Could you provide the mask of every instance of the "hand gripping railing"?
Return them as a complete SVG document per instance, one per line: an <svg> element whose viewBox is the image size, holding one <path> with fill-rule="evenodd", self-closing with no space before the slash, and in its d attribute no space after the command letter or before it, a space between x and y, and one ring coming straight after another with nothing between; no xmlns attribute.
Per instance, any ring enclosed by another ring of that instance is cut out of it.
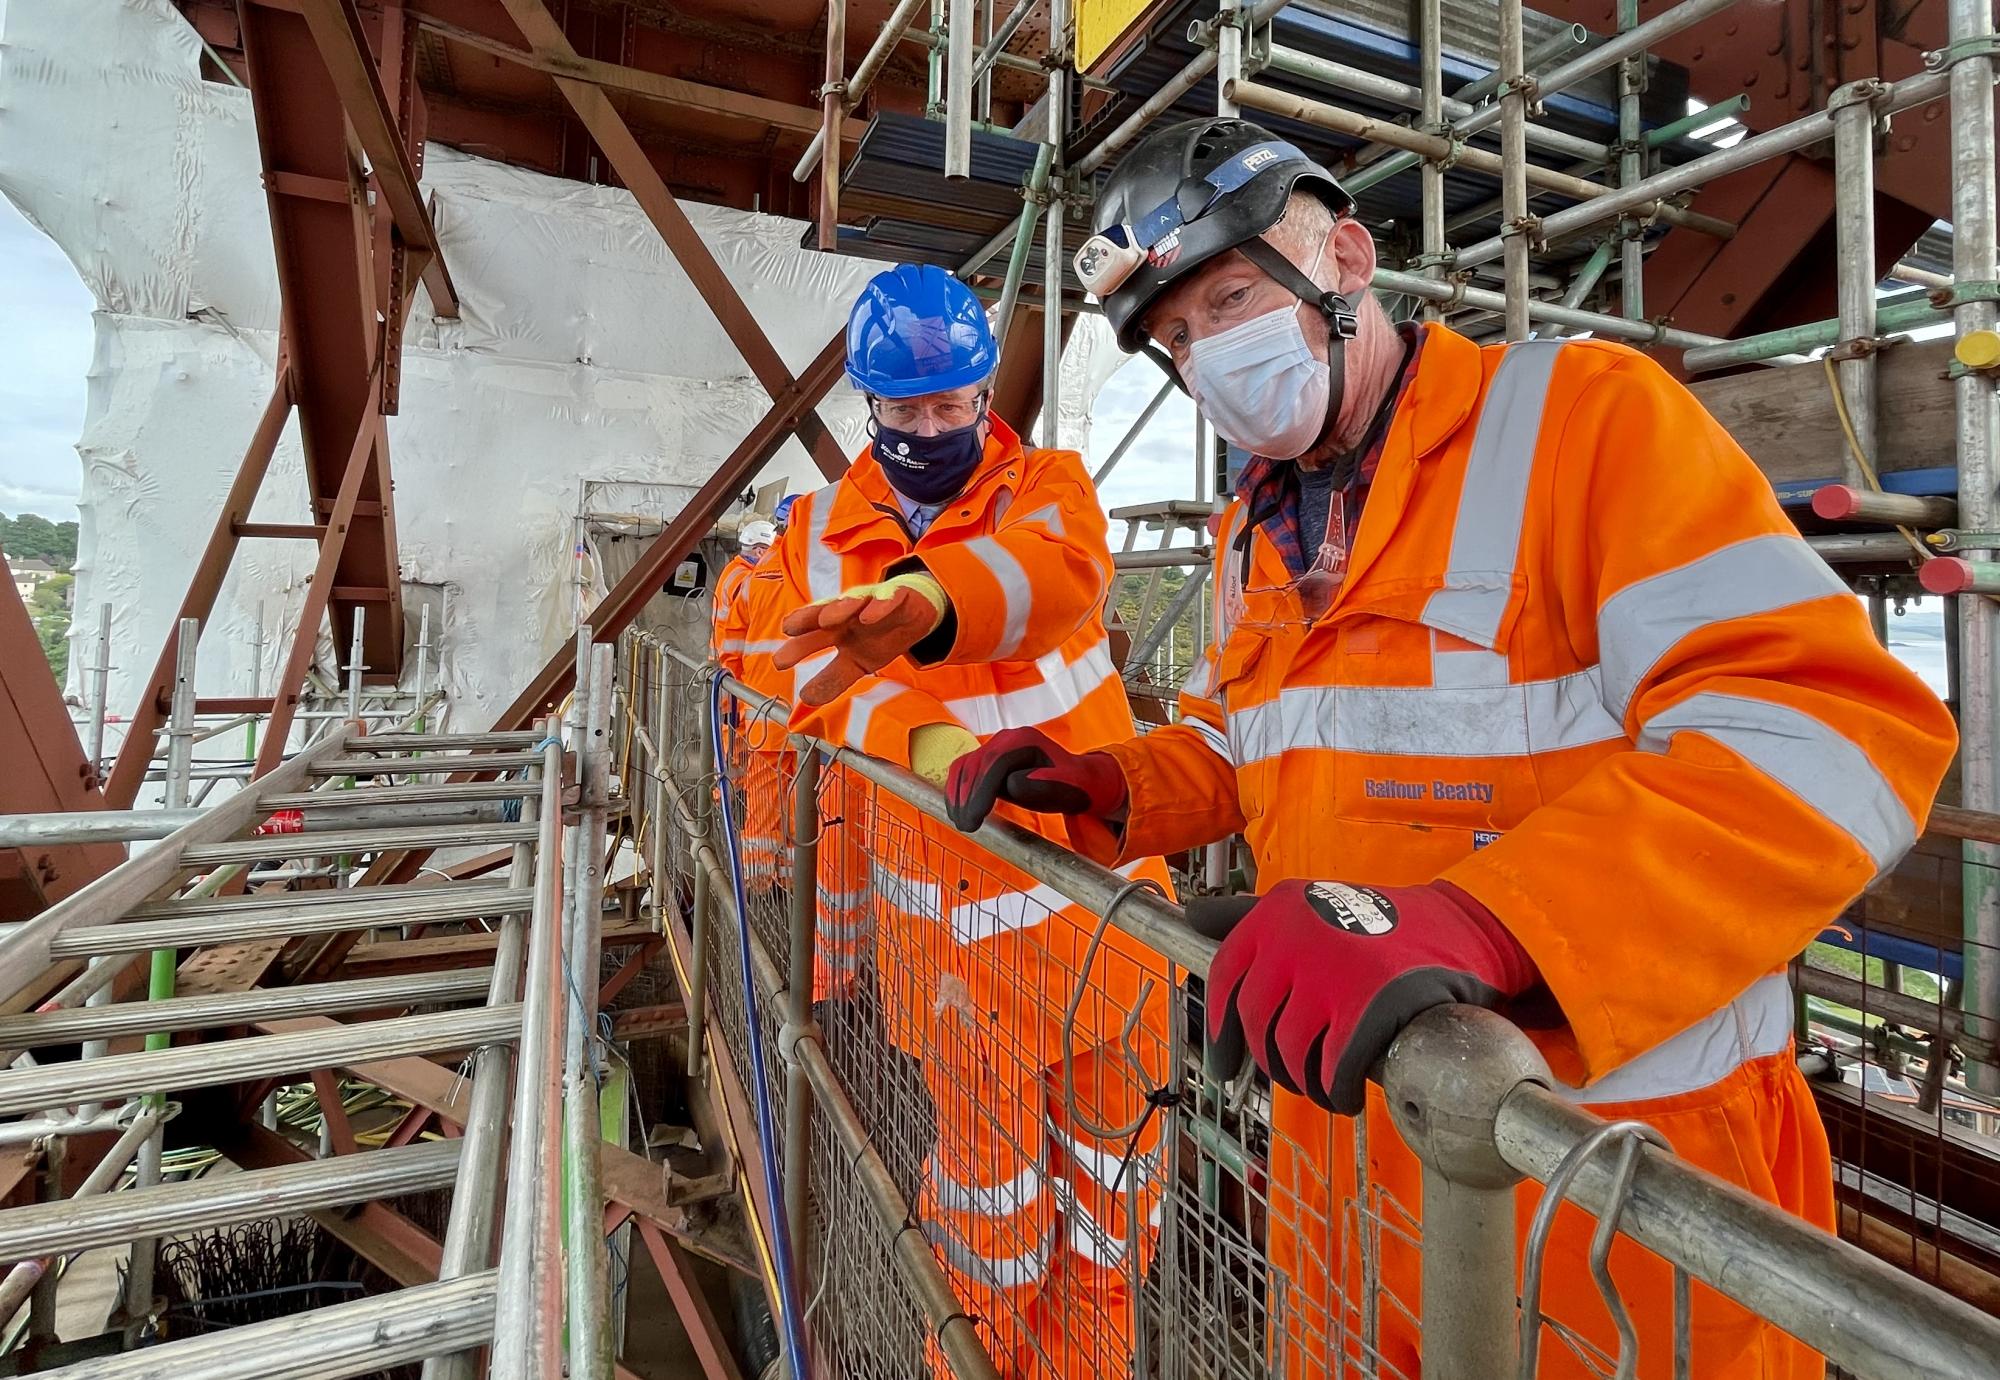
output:
<svg viewBox="0 0 2000 1380"><path fill-rule="evenodd" d="M1866 1380L1896 1380L1913 1375L1988 1380L2000 1365L2000 1322L1674 1156L1649 1129L1635 1123L1609 1124L1553 1092L1548 1068L1529 1039L1502 1016L1481 1009L1451 1005L1426 1012L1405 1028L1376 1072L1397 1128L1423 1166L1422 1226L1423 1355L1426 1380L1485 1380L1508 1375L1532 1376L1540 1341L1539 1265L1556 1205L1567 1200L1598 1218L1591 1264L1621 1337L1616 1375L1636 1374L1636 1343L1606 1266L1612 1239L1621 1233L1675 1267L1675 1376L1687 1375L1688 1278L1701 1281L1821 1352L1836 1366ZM1194 975L1205 975L1216 946L1188 929L1177 906L1113 873L1007 821L992 819L970 838L981 847L1101 917ZM937 821L948 822L942 792L903 769L843 748L797 740ZM1516 1307L1514 1188L1523 1178L1551 1186L1530 1231L1524 1306ZM808 1032L795 1032L787 1057L802 1060L817 1093L837 1101L841 1090ZM763 697L725 676L726 692L769 709ZM885 1180L880 1186L891 1209L904 1207ZM693 671L700 665L670 651Z"/></svg>

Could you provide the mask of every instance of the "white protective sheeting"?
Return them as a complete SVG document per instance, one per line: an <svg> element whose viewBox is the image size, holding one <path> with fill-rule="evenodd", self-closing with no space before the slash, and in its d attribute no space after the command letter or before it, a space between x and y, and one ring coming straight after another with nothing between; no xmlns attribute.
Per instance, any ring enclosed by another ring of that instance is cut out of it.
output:
<svg viewBox="0 0 2000 1380"><path fill-rule="evenodd" d="M573 521L581 479L698 485L764 412L768 399L627 191L562 181L431 145L423 173L447 261L462 299L461 320L437 321L422 293L407 334L399 413L389 425L403 579L447 589L451 614L438 636L453 725L483 727L568 634L573 600ZM248 92L199 79L199 41L167 0L0 0L0 190L62 247L99 303L83 458L76 651L85 653L101 602L115 607L111 705L130 705L160 645L271 386L280 303ZM685 209L791 369L802 369L839 327L859 286L882 265L800 250L797 222L690 203ZM268 688L314 560L310 543L260 540L244 543L203 638L199 681L203 695L251 693L254 627L263 624L262 685ZM1065 434L1080 443L1098 387L1121 360L1097 317L1075 334L1065 361ZM255 515L259 521L306 521L302 460L294 428L281 445ZM863 441L862 401L841 382L819 412L846 448ZM796 491L820 483L802 448L790 441L761 481L784 475Z"/></svg>

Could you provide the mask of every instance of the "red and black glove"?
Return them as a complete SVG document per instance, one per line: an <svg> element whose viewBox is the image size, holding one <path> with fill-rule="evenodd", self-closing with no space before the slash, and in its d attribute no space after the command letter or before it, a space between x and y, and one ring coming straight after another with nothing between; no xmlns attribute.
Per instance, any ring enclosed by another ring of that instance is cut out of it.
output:
<svg viewBox="0 0 2000 1380"><path fill-rule="evenodd" d="M1382 888L1294 880L1281 883L1265 896L1198 899L1187 903L1188 920L1199 932L1222 941L1207 981L1207 1055L1211 1072L1225 1079L1238 1072L1246 1053L1280 1086L1338 1114L1357 1115L1364 1109L1367 1077L1403 1026L1425 1009L1452 1002L1493 1008L1533 987L1540 978L1528 953L1481 903L1442 880L1425 886Z"/></svg>
<svg viewBox="0 0 2000 1380"><path fill-rule="evenodd" d="M1003 800L1035 813L1108 817L1126 805L1127 790L1122 771L1112 757L1102 752L1079 754L1068 751L1039 729L1017 728L1000 731L979 748L958 758L952 765L946 789L950 817L954 825L966 833L980 828L996 802Z"/></svg>

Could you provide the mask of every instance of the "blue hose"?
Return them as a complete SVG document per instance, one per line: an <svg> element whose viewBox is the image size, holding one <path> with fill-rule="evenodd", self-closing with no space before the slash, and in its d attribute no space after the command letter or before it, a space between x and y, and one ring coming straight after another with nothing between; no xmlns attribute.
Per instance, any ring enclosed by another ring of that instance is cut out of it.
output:
<svg viewBox="0 0 2000 1380"><path fill-rule="evenodd" d="M804 1320L794 1275L790 1225L785 1216L775 1125L769 1095L762 1030L758 1015L750 942L749 911L731 799L731 787L726 770L718 770L720 816L738 920L739 949L762 1170L772 1214L772 1249L789 1367L793 1380L810 1380ZM710 732L716 763L727 762L721 730L723 697L720 674L711 679Z"/></svg>

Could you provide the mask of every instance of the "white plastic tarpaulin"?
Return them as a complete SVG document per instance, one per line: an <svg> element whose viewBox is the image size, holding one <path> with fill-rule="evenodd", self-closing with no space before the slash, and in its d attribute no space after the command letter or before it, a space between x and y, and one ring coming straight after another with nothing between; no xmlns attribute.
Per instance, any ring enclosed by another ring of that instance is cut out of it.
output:
<svg viewBox="0 0 2000 1380"><path fill-rule="evenodd" d="M574 601L574 518L581 479L696 486L764 412L769 400L628 192L556 179L430 145L423 180L462 306L461 320L438 321L421 292L406 335L399 414L389 420L399 550L404 581L449 591L440 658L455 726L483 727L568 633ZM61 246L96 299L96 348L84 434L76 650L95 639L97 606L114 605L113 709L130 704L164 636L272 384L280 301L248 92L199 78L199 40L167 0L0 0L0 190ZM842 324L848 303L879 264L802 250L797 221L688 203L687 212L791 369L800 371ZM307 542L246 541L202 639L199 681L203 695L250 694L255 626L263 623L263 686L282 657L315 553ZM1065 362L1065 436L1080 441L1098 385L1121 360L1096 317L1075 334ZM280 446L255 519L307 521L301 454L294 431ZM862 401L841 382L819 413L850 451L864 440ZM784 474L796 490L821 483L801 447L791 441L759 482Z"/></svg>

